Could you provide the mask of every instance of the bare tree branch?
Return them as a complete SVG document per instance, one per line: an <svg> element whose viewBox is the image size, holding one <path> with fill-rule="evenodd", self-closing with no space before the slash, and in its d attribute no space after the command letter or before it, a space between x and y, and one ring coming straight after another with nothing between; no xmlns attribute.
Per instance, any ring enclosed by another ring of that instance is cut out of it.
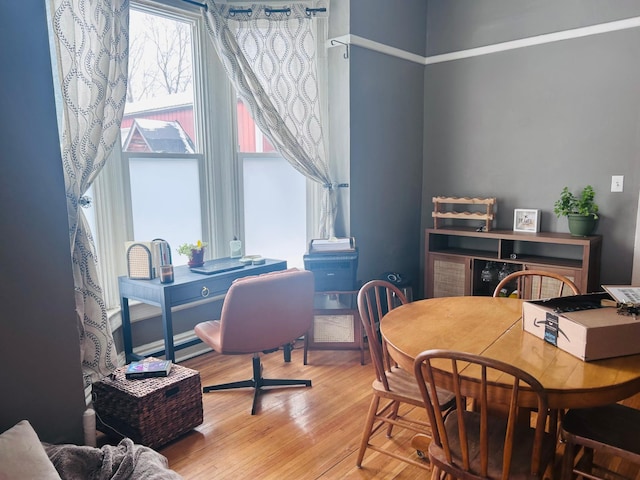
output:
<svg viewBox="0 0 640 480"><path fill-rule="evenodd" d="M179 93L186 91L192 86L192 51L190 27L187 23L170 19L147 13L137 12L131 18L130 56L129 63L127 101L131 102L160 95Z"/></svg>

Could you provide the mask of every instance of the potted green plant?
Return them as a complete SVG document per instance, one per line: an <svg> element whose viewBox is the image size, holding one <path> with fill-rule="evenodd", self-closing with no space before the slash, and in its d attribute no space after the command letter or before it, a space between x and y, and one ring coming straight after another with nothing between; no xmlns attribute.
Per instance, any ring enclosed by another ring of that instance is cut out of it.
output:
<svg viewBox="0 0 640 480"><path fill-rule="evenodd" d="M198 267L204 265L204 248L208 244L199 240L198 240L196 244L189 243L185 243L178 246L177 251L180 254L188 257L188 267Z"/></svg>
<svg viewBox="0 0 640 480"><path fill-rule="evenodd" d="M594 202L595 192L591 185L587 185L583 189L579 196L575 195L565 186L561 192L560 197L554 204L554 213L559 217L566 216L568 220L568 225L570 233L575 236L586 236L591 234L595 229L598 216L599 206Z"/></svg>

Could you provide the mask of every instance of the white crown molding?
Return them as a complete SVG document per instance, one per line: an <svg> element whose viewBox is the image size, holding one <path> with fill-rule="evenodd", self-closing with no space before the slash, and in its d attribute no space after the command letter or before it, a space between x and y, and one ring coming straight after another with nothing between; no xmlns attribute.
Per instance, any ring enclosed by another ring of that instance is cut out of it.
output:
<svg viewBox="0 0 640 480"><path fill-rule="evenodd" d="M425 57L415 54L361 37L354 35L349 34L331 39L327 43L327 47L330 48L343 45L353 45L406 60L425 65ZM335 44L331 42L338 42Z"/></svg>
<svg viewBox="0 0 640 480"><path fill-rule="evenodd" d="M516 49L578 38L632 28L640 27L640 16L626 19L546 34L464 50L426 57L415 54L361 37L350 34L330 39L327 44L328 48L334 47L340 44L353 45L420 64L427 65L479 56ZM332 44L332 40L336 40L337 44Z"/></svg>

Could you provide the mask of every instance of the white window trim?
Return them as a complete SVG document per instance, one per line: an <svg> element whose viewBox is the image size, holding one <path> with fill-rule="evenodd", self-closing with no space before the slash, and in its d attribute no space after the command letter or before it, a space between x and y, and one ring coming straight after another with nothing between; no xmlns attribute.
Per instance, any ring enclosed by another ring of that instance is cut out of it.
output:
<svg viewBox="0 0 640 480"><path fill-rule="evenodd" d="M194 68L194 104L201 108L194 108L197 150L205 160L201 162L200 181L203 240L209 244L208 257L224 255L230 238L235 232L239 232L242 218L239 208L235 154L235 95L212 45L206 37L205 26L199 11L184 2L166 1L134 0L132 6L171 18L173 15L192 23L193 62ZM143 156L139 154L124 154L116 147L95 182L93 190L96 212L96 229L95 236L101 240L97 247L104 297L108 307L114 308L120 305L118 277L127 274L126 258L124 254L125 242L133 239L133 232L128 185L127 156ZM203 111L216 113L210 116L204 115ZM162 154L152 154L160 159Z"/></svg>
<svg viewBox="0 0 640 480"><path fill-rule="evenodd" d="M227 255L229 239L236 235L244 237L242 174L237 145L236 108L236 95L212 44L208 39L199 7L179 0L132 0L131 6L169 17L174 15L193 23L194 104L203 108L195 108L196 148L204 157L200 180L203 240L209 244L207 258L214 258ZM129 173L125 171L126 164L120 149L114 149L103 170L94 182L93 190L96 225L95 237L102 239L97 248L104 297L108 307L117 310L120 304L118 277L127 274L125 242L134 238L128 186L124 181ZM307 241L315 237L319 221L320 203L323 188L315 182L307 181ZM327 53L325 49L327 30L326 20L318 34L319 79L325 94L327 78ZM328 122L328 101L323 104L323 122ZM205 116L203 112L216 112ZM325 136L329 130L325 125Z"/></svg>

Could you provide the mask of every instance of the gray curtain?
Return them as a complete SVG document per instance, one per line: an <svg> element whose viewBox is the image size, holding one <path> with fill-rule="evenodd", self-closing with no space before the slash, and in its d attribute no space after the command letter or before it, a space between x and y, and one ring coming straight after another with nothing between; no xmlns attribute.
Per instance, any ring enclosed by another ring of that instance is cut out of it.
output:
<svg viewBox="0 0 640 480"><path fill-rule="evenodd" d="M237 6L217 5L213 0L206 0L207 7L203 13L209 35L232 83L258 126L284 158L304 176L324 186L320 217L319 236L325 238L334 236L334 226L336 211L336 186L331 178L326 159L326 151L320 113L320 101L318 92L316 20L321 16L328 16L328 2L317 2L314 7L324 7L326 12L309 12L310 4L288 4L283 8L270 8L264 5Z"/></svg>
<svg viewBox="0 0 640 480"><path fill-rule="evenodd" d="M62 156L65 180L77 319L80 334L82 363L86 386L110 373L117 367L117 355L98 276L98 266L92 234L81 207L89 201L84 195L103 166L117 139L124 110L127 80L129 0L51 0L54 38L63 104L63 125Z"/></svg>

